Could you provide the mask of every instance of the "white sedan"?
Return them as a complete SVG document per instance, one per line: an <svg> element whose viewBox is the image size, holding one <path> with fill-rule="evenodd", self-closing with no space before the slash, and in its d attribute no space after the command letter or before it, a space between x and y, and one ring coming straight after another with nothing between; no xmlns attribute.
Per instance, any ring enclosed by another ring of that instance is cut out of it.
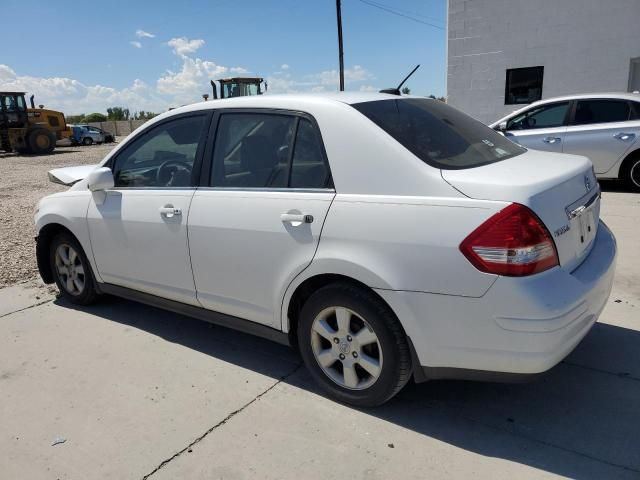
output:
<svg viewBox="0 0 640 480"><path fill-rule="evenodd" d="M395 395L412 377L417 381L440 378L491 379L521 378L546 371L565 358L595 323L611 291L617 247L612 233L599 219L600 191L590 162L584 157L529 151L442 102L422 98L364 94L260 96L205 102L172 110L145 124L114 149L99 166L63 168L49 172L52 180L74 186L39 202L36 212L38 266L45 283L56 283L63 297L76 304L88 304L104 293L118 295L296 346L314 378L334 399L359 406L380 405Z"/></svg>

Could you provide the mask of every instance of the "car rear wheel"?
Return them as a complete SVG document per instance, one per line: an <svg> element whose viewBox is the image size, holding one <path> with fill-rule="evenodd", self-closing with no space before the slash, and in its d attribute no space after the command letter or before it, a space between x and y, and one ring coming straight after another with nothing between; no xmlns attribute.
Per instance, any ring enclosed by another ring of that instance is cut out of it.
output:
<svg viewBox="0 0 640 480"><path fill-rule="evenodd" d="M93 142L92 138L88 137L86 137L82 140L82 144L86 146L88 146L92 144Z"/></svg>
<svg viewBox="0 0 640 480"><path fill-rule="evenodd" d="M57 287L64 298L75 304L86 305L93 303L97 296L97 292L90 264L79 243L74 237L66 233L61 233L54 238L50 247L50 257L51 267Z"/></svg>
<svg viewBox="0 0 640 480"><path fill-rule="evenodd" d="M411 372L410 352L405 334L396 317L386 304L372 292L364 288L346 283L339 283L323 287L312 295L304 305L300 314L298 333L299 348L304 361L312 376L329 395L339 401L358 406L376 406L382 404L397 394L410 378Z"/></svg>
<svg viewBox="0 0 640 480"><path fill-rule="evenodd" d="M638 156L631 160L625 172L625 180L627 184L630 189L636 192L640 192L640 156Z"/></svg>

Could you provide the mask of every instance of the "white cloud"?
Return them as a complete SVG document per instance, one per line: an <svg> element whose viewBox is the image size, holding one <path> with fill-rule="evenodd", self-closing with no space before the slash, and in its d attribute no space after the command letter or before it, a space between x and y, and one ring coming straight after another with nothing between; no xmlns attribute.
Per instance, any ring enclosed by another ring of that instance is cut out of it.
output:
<svg viewBox="0 0 640 480"><path fill-rule="evenodd" d="M376 92L380 90L380 89L375 87L371 85L362 85L359 89L359 91L364 92Z"/></svg>
<svg viewBox="0 0 640 480"><path fill-rule="evenodd" d="M190 40L186 37L180 37L176 38L172 38L166 44L173 48L174 53L180 56L186 56L194 53L205 44L205 41L201 39L196 39Z"/></svg>
<svg viewBox="0 0 640 480"><path fill-rule="evenodd" d="M355 65L354 67L345 69L344 74L345 83L350 83L364 81L374 77L364 68L359 65ZM336 70L330 70L322 72L316 76L320 83L326 85L337 85L339 82L339 72Z"/></svg>
<svg viewBox="0 0 640 480"><path fill-rule="evenodd" d="M287 70L291 67L287 64L282 64L280 68L282 69L280 70Z"/></svg>
<svg viewBox="0 0 640 480"><path fill-rule="evenodd" d="M63 77L53 77L47 78L27 76L21 76L8 66L0 64L0 83L3 89L23 91L36 95L36 103L44 105L55 110L59 110L67 114L72 114L98 112L105 112L108 107L120 105L135 110L165 111L168 105L167 100L160 97L157 92L139 79L135 79L131 86L120 89L99 85L85 85L77 80Z"/></svg>
<svg viewBox="0 0 640 480"><path fill-rule="evenodd" d="M196 93L209 88L209 81L224 75L230 70L228 67L222 66L215 63L197 58L184 57L182 68L179 72L168 71L158 79L157 84L158 91L163 94L182 97Z"/></svg>
<svg viewBox="0 0 640 480"><path fill-rule="evenodd" d="M129 43L136 48L140 49L142 46L141 42L137 41L130 41Z"/></svg>
<svg viewBox="0 0 640 480"><path fill-rule="evenodd" d="M135 35L139 38L155 38L156 35L145 31L141 29L138 29L135 33Z"/></svg>
<svg viewBox="0 0 640 480"><path fill-rule="evenodd" d="M154 81L148 83L136 78L130 85L123 88L117 88L101 85L87 85L78 80L64 77L36 77L20 75L7 65L0 64L0 86L5 90L25 91L36 95L36 102L69 114L105 112L108 107L121 106L128 108L132 111L139 110L162 112L168 108L200 101L202 93L210 93L210 81L227 76L250 74L250 70L243 67L221 65L211 60L199 58L191 54L204 45L204 41L181 37L171 39L169 43L181 64L175 71L167 70ZM338 74L334 69L298 77L292 76L289 69L285 69L283 63L279 71L266 75L269 93L309 92L336 91L338 84ZM376 77L363 67L357 65L344 71L349 90L374 91L376 88L363 82Z"/></svg>

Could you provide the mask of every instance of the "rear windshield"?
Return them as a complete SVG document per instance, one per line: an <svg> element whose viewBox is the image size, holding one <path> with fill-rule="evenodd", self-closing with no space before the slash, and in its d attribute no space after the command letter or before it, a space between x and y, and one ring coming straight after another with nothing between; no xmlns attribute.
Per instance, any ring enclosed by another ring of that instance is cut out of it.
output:
<svg viewBox="0 0 640 480"><path fill-rule="evenodd" d="M438 100L405 98L399 99L382 100L352 104L352 106L375 123L416 156L431 166L442 169L462 169L476 167L504 160L520 154L526 150L483 124Z"/></svg>

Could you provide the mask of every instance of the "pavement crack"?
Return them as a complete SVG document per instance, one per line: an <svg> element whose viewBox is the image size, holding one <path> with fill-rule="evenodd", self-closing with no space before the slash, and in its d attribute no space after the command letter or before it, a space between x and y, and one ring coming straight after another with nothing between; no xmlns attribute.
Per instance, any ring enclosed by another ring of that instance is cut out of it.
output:
<svg viewBox="0 0 640 480"><path fill-rule="evenodd" d="M304 365L300 362L292 371L281 377L275 382L244 405L230 413L222 420L208 429L191 443L160 463L156 468L149 473L143 476L141 480L146 480L165 466L180 456L185 452L204 439L215 430L224 425L234 417L243 411L255 402L268 393L285 380L296 373Z"/></svg>
<svg viewBox="0 0 640 480"><path fill-rule="evenodd" d="M640 381L640 378L636 377L631 374L627 372L614 372L607 370L589 366L579 364L566 361L563 361L562 363L572 367L579 368L604 374L614 376L618 378L631 380L634 381Z"/></svg>
<svg viewBox="0 0 640 480"><path fill-rule="evenodd" d="M29 306L25 307L0 315L0 319L1 319L10 315L17 313L36 307L49 303L53 302L55 299L48 299L50 300L45 300Z"/></svg>

